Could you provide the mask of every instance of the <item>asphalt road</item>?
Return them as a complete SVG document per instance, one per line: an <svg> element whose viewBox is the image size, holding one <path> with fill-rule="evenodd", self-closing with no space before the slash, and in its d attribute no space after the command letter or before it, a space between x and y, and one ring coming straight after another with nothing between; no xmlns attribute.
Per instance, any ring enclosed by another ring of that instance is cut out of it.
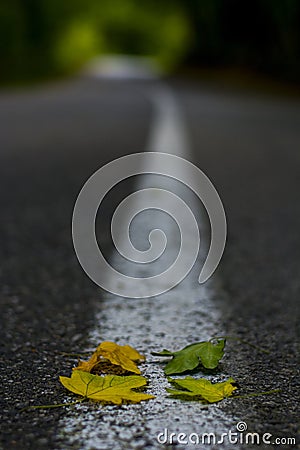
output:
<svg viewBox="0 0 300 450"><path fill-rule="evenodd" d="M66 393L57 380L59 374L69 374L70 360L63 355L89 347L89 330L95 326L95 316L102 293L84 274L77 261L71 242L71 218L73 206L80 187L95 170L113 158L145 149L153 108L144 92L144 83L79 79L26 92L0 94L1 136L0 152L1 260L1 386L3 390L1 413L3 449L63 449L71 447L59 428L66 413L64 409L21 411L25 406L62 402ZM241 394L281 388L281 394L226 401L222 407L223 413L230 417L243 418L250 430L275 436L296 437L298 427L299 385L298 369L299 333L299 236L300 222L299 199L300 175L300 101L265 97L223 91L201 85L172 81L172 85L183 109L193 152L193 160L211 179L221 195L227 215L229 235L226 250L217 274L217 285L214 289L214 304L220 318L219 329L265 348L269 353L265 354L249 346L230 342L221 369L238 380ZM84 443L74 448L84 448ZM131 448L126 442L123 448Z"/></svg>
<svg viewBox="0 0 300 450"><path fill-rule="evenodd" d="M181 94L191 132L197 162L213 181L221 194L228 220L228 239L224 257L218 272L221 279L220 295L216 294L216 303L222 311L227 332L262 346L271 352L267 355L240 346L234 358L230 359L230 369L242 382L246 390L282 388L281 394L273 398L258 397L255 403L249 400L238 403L231 403L228 407L231 412L238 413L249 424L258 431L268 430L275 435L296 435L299 423L299 273L299 230L300 220L298 203L300 174L300 114L299 103L269 98L261 99L245 95L233 96L219 92L206 92L200 89L196 92L186 90Z"/></svg>

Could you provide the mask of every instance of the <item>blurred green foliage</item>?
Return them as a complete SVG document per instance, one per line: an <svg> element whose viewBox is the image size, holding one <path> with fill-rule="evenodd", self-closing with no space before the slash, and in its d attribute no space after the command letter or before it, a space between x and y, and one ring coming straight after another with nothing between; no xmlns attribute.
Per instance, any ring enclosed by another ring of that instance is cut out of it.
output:
<svg viewBox="0 0 300 450"><path fill-rule="evenodd" d="M181 65L204 66L241 66L261 71L275 73L290 79L299 79L300 69L299 63L300 43L300 0L195 0L28 0L0 0L0 80L12 82L72 73L96 54L107 53L119 53L154 56L163 67L169 71Z"/></svg>

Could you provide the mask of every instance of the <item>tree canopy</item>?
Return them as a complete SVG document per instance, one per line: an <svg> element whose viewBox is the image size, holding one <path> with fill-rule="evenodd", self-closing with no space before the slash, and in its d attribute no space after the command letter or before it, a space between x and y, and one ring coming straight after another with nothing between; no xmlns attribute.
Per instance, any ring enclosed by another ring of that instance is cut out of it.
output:
<svg viewBox="0 0 300 450"><path fill-rule="evenodd" d="M289 79L299 79L300 30L298 25L300 21L300 3L296 0L254 0L242 2L235 0L167 0L160 2L156 0L71 0L4 0L0 5L0 48L1 54L0 80L5 81L24 80L71 73L96 54L111 53L139 54L154 56L161 65L169 71L184 65L201 66L238 65L260 71L274 73Z"/></svg>

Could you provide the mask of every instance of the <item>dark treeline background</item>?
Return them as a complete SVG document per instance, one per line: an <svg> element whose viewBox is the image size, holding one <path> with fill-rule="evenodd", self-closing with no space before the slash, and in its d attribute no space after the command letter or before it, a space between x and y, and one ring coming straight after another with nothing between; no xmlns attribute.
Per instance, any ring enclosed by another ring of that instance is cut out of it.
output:
<svg viewBox="0 0 300 450"><path fill-rule="evenodd" d="M72 73L88 60L97 54L114 53L137 54L154 56L163 68L169 71L184 67L200 68L205 67L238 67L267 74L291 81L298 81L300 73L299 55L300 51L300 0L294 0L130 0L2 0L0 4L0 82L19 82Z"/></svg>

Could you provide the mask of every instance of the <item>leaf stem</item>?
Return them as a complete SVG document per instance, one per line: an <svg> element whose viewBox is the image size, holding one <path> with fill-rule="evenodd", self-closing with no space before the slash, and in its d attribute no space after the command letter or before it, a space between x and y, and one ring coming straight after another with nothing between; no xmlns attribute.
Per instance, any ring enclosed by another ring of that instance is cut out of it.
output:
<svg viewBox="0 0 300 450"><path fill-rule="evenodd" d="M59 407L70 406L74 405L83 401L87 399L85 398L81 398L83 399L79 399L73 402L64 403L56 404L42 405L38 405L28 406L22 409L21 410L20 412L31 409L47 409Z"/></svg>
<svg viewBox="0 0 300 450"><path fill-rule="evenodd" d="M235 336L226 335L224 336L215 336L210 339L210 341L212 341L216 339L221 339L234 340L247 345L260 351L266 354L271 354L271 352L261 347L251 343L247 341L242 339Z"/></svg>
<svg viewBox="0 0 300 450"><path fill-rule="evenodd" d="M275 389L273 390L265 391L256 393L252 393L241 395L235 395L230 398L245 398L264 395L269 395L281 392L281 389Z"/></svg>

